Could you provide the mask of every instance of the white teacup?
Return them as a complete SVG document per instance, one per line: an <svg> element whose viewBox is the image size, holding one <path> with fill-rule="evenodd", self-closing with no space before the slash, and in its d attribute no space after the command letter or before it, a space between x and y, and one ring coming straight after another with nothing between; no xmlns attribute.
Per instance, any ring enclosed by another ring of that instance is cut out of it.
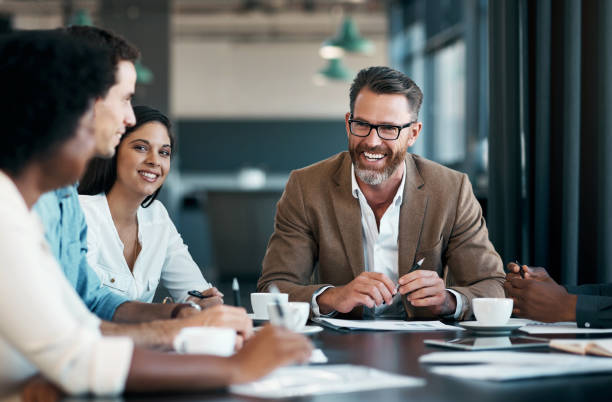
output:
<svg viewBox="0 0 612 402"><path fill-rule="evenodd" d="M511 316L513 304L513 300L508 298L474 298L472 301L473 312L477 320L480 324L493 326L506 324Z"/></svg>
<svg viewBox="0 0 612 402"><path fill-rule="evenodd" d="M276 303L269 303L267 308L271 324L276 325L283 326L293 331L299 331L304 328L309 316L310 310L310 304L305 302L288 302L290 303L280 305L283 312L283 317L281 318L279 311L279 305Z"/></svg>
<svg viewBox="0 0 612 402"><path fill-rule="evenodd" d="M182 353L205 354L223 356L229 356L233 354L236 340L236 331L230 328L210 327L184 327L175 338L173 342L173 346L177 352Z"/></svg>
<svg viewBox="0 0 612 402"><path fill-rule="evenodd" d="M288 293L251 293L251 303L253 310L255 319L269 319L267 307L268 304L279 300L280 303L284 304L288 303Z"/></svg>

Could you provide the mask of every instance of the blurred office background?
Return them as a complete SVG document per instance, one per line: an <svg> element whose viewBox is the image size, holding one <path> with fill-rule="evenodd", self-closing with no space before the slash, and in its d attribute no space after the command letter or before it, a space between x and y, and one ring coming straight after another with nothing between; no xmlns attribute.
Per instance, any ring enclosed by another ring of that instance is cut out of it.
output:
<svg viewBox="0 0 612 402"><path fill-rule="evenodd" d="M148 104L169 113L174 122L179 145L162 198L205 276L225 289L233 276L241 278L249 292L259 275L267 241L272 231L275 206L290 172L347 149L343 120L348 107L348 90L352 76L363 67L386 64L405 72L417 82L425 94L420 117L424 124L422 136L411 151L468 174L487 218L491 239L505 262L517 259L524 263L548 267L555 278L565 283L612 282L612 176L610 172L612 141L612 1L602 0L84 0L0 0L0 30L58 27L70 23L92 23L124 35L143 51L135 104ZM330 59L321 58L322 43L338 37L343 29L356 29L363 46Z"/></svg>

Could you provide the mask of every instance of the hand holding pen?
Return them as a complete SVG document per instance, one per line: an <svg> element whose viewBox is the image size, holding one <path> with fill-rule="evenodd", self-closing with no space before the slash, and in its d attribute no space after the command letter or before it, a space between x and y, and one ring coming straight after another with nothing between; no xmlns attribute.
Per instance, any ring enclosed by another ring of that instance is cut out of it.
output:
<svg viewBox="0 0 612 402"><path fill-rule="evenodd" d="M520 276L521 279L528 279L541 281L545 282L556 283L547 273L546 269L539 267L533 267L518 263L518 261L510 262L507 267L508 271L506 278L507 281L518 278Z"/></svg>
<svg viewBox="0 0 612 402"><path fill-rule="evenodd" d="M223 305L223 295L216 287L212 287L204 291L192 290L187 292L190 297L189 299L199 305L204 309L217 305Z"/></svg>
<svg viewBox="0 0 612 402"><path fill-rule="evenodd" d="M423 269L419 269L422 265L424 259L422 259L410 269L408 273L399 278L399 293L407 296L407 300L413 307L424 307L429 309L434 315L446 315L454 313L456 309L456 296L446 289L444 281L435 270Z"/></svg>
<svg viewBox="0 0 612 402"><path fill-rule="evenodd" d="M420 260L411 267L410 269L404 276L420 268L425 259L426 258L423 258ZM399 292L400 285L399 281L398 284L396 286L396 292Z"/></svg>

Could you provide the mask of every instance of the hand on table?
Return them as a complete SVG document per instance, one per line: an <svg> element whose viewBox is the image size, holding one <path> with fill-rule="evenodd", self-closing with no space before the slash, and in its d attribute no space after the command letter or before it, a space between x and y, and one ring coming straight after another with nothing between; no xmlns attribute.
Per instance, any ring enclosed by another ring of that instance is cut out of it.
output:
<svg viewBox="0 0 612 402"><path fill-rule="evenodd" d="M425 307L435 315L444 315L453 314L456 309L456 300L454 295L447 290L443 279L441 279L436 271L426 270L416 270L399 278L399 292L403 295L407 295L408 302L416 307Z"/></svg>
<svg viewBox="0 0 612 402"><path fill-rule="evenodd" d="M343 313L348 313L356 307L363 305L371 308L382 305L384 303L391 304L393 296L396 294L395 285L387 276L381 273L371 272L363 272L358 276L346 285L328 289L318 296L317 300L321 313L326 314L334 310Z"/></svg>
<svg viewBox="0 0 612 402"><path fill-rule="evenodd" d="M222 305L218 305L199 312L193 313L186 317L173 320L179 327L179 331L181 327L196 326L207 326L232 328L237 331L236 349L240 349L244 340L250 338L253 334L252 320L248 316L244 308ZM195 310L193 309L183 309L186 310Z"/></svg>
<svg viewBox="0 0 612 402"><path fill-rule="evenodd" d="M525 279L514 277L504 283L504 288L506 296L513 299L513 312L516 316L545 322L570 321L576 321L576 310L577 296L569 294L564 287L557 284L548 276L549 280L543 279L528 279L526 274Z"/></svg>
<svg viewBox="0 0 612 402"><path fill-rule="evenodd" d="M278 326L267 325L261 330L245 343L244 347L230 359L236 362L234 374L231 383L240 383L252 381L261 377L267 374L278 367L294 363L305 363L309 360L313 347L310 341L303 336Z"/></svg>
<svg viewBox="0 0 612 402"><path fill-rule="evenodd" d="M58 401L64 397L63 392L56 386L45 379L41 375L37 375L28 380L28 381L23 387L21 391L21 401L26 402L54 402Z"/></svg>
<svg viewBox="0 0 612 402"><path fill-rule="evenodd" d="M194 302L199 305L203 310L217 305L221 305L224 303L223 296L224 296L216 287L212 287L200 293L207 297L201 298L190 296L186 299Z"/></svg>

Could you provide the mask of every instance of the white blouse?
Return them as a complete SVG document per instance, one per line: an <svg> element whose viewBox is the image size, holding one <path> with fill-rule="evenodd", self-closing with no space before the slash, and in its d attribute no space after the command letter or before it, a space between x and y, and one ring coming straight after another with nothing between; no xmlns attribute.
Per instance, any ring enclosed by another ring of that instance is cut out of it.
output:
<svg viewBox="0 0 612 402"><path fill-rule="evenodd" d="M99 327L101 321L89 311L68 281L53 255L45 239L41 222L34 212L29 211L21 195L10 178L0 171L0 220L4 226L0 233L0 336L0 398L14 395L29 377L39 372L71 394L90 392L98 394L109 394L120 393L124 388L131 361L133 342L128 338L114 338L102 337Z"/></svg>
<svg viewBox="0 0 612 402"><path fill-rule="evenodd" d="M90 265L98 275L103 285L129 299L144 302L151 302L160 281L168 290L175 301L183 301L188 297L187 290L205 290L212 287L204 278L199 268L192 258L180 235L177 231L162 203L156 200L147 208L139 207L137 212L138 230L138 238L141 249L131 272L123 255L124 246L113 222L105 193L92 196L80 195L79 199L85 215L88 227L87 238L88 252L87 257Z"/></svg>

